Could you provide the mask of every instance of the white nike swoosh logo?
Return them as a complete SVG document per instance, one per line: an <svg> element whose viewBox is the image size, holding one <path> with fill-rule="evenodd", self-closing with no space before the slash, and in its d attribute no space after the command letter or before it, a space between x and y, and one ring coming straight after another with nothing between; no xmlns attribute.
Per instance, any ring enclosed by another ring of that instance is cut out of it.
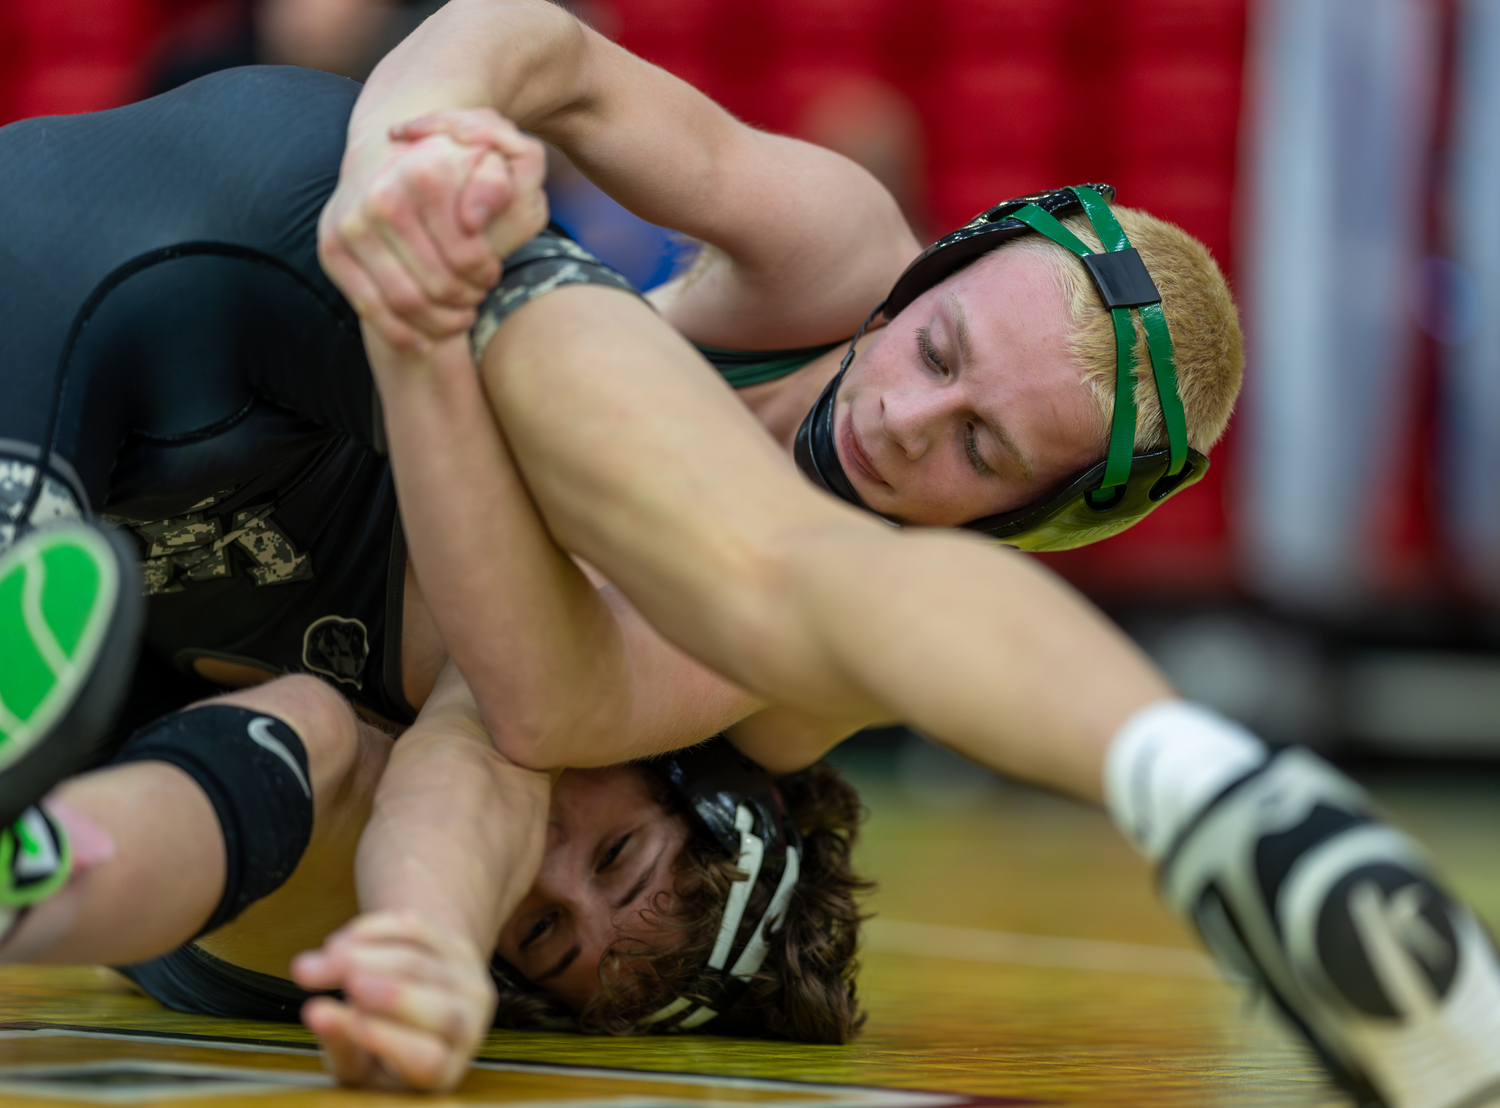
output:
<svg viewBox="0 0 1500 1108"><path fill-rule="evenodd" d="M308 782L301 768L284 743L273 735L270 730L275 721L266 717L257 717L250 722L247 728L250 738L259 745L283 760L292 771L308 798L312 800L312 793Z"/></svg>

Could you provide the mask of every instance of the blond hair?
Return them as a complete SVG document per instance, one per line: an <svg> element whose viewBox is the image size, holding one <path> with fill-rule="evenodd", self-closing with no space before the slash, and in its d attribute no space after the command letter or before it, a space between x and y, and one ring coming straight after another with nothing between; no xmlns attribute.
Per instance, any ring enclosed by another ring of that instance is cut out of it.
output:
<svg viewBox="0 0 1500 1108"><path fill-rule="evenodd" d="M1242 337L1237 310L1222 272L1204 245L1178 227L1137 209L1112 205L1112 211L1143 260L1158 289L1172 338L1178 386L1184 408L1189 446L1206 453L1224 434L1240 388L1243 364ZM1070 346L1101 409L1101 443L1106 442L1114 405L1117 355L1113 322L1087 272L1073 253L1038 234L1028 234L997 249L1025 251L1052 259L1069 304ZM1136 452L1165 448L1167 440L1144 332L1138 313L1132 313L1136 334ZM1086 215L1079 211L1061 221L1093 250L1103 249Z"/></svg>

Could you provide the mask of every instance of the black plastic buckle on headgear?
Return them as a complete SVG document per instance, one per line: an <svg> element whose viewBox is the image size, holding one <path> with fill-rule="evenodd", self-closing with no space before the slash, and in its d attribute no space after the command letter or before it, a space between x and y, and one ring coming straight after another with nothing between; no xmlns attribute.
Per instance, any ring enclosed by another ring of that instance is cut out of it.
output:
<svg viewBox="0 0 1500 1108"><path fill-rule="evenodd" d="M1170 339L1157 290L1141 259L1107 209L1115 190L1107 184L1088 184L1016 198L994 206L928 247L897 280L888 297L862 325L836 373L799 428L793 453L799 467L813 481L840 498L868 510L843 471L836 452L833 420L836 392L854 356L858 340L878 313L890 320L924 292L1003 243L1027 233L1040 233L1078 254L1115 321L1118 355L1115 410L1107 459L1076 476L1042 502L962 525L1027 551L1070 549L1109 537L1138 522L1164 499L1198 482L1208 470L1208 458L1187 446L1184 415L1177 389ZM1134 330L1129 318L1132 310L1139 312L1146 328L1154 375L1170 445L1166 450L1134 455ZM1106 251L1092 252L1055 221L1085 209Z"/></svg>
<svg viewBox="0 0 1500 1108"><path fill-rule="evenodd" d="M638 1021L638 1026L656 1031L727 1030L726 1014L742 998L769 951L768 935L780 926L800 873L801 838L770 775L720 736L701 745L643 762L643 767L657 774L679 798L723 851L746 876L731 885L717 937L700 982L699 1000L681 996ZM774 890L764 911L757 919L745 917L752 892L760 885Z"/></svg>

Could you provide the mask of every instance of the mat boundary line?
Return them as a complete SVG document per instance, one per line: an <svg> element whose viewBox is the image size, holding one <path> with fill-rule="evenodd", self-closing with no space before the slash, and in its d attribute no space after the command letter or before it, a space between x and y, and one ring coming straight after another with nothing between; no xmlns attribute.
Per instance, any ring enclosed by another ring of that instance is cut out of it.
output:
<svg viewBox="0 0 1500 1108"><path fill-rule="evenodd" d="M713 1081L730 1088L777 1091L801 1088L837 1095L864 1096L883 1094L873 1108L1014 1108L1052 1103L1044 1099L828 1083L792 1078L763 1078L669 1070L643 1070L617 1066L592 1066L580 1064L477 1057L473 1066L490 1071L523 1071L559 1076L576 1075L618 1080L649 1079L677 1085ZM215 1046L228 1050L308 1056L318 1054L317 1045L250 1037L217 1037L186 1032L166 1032L115 1026L92 1027L49 1021L15 1020L0 1022L0 1039L28 1034L79 1035L116 1041L152 1041L170 1045Z"/></svg>

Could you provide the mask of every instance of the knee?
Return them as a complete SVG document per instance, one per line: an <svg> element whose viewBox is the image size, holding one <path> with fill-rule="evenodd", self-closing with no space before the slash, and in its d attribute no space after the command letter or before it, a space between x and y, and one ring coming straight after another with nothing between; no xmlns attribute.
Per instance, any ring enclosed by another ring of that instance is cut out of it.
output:
<svg viewBox="0 0 1500 1108"><path fill-rule="evenodd" d="M297 868L310 843L319 812L342 790L356 755L353 710L331 691L319 692L316 682L295 678L198 704L150 723L127 739L114 759L115 765L150 761L168 763L185 773L201 790L213 808L224 842L224 881L222 897L202 930L212 930L236 917L245 907L279 888Z"/></svg>
<svg viewBox="0 0 1500 1108"><path fill-rule="evenodd" d="M361 745L361 724L350 703L338 692L320 679L305 675L290 675L218 698L210 703L231 704L271 715L290 726L302 741L308 759L309 777L315 796L325 798L341 793L357 762Z"/></svg>

